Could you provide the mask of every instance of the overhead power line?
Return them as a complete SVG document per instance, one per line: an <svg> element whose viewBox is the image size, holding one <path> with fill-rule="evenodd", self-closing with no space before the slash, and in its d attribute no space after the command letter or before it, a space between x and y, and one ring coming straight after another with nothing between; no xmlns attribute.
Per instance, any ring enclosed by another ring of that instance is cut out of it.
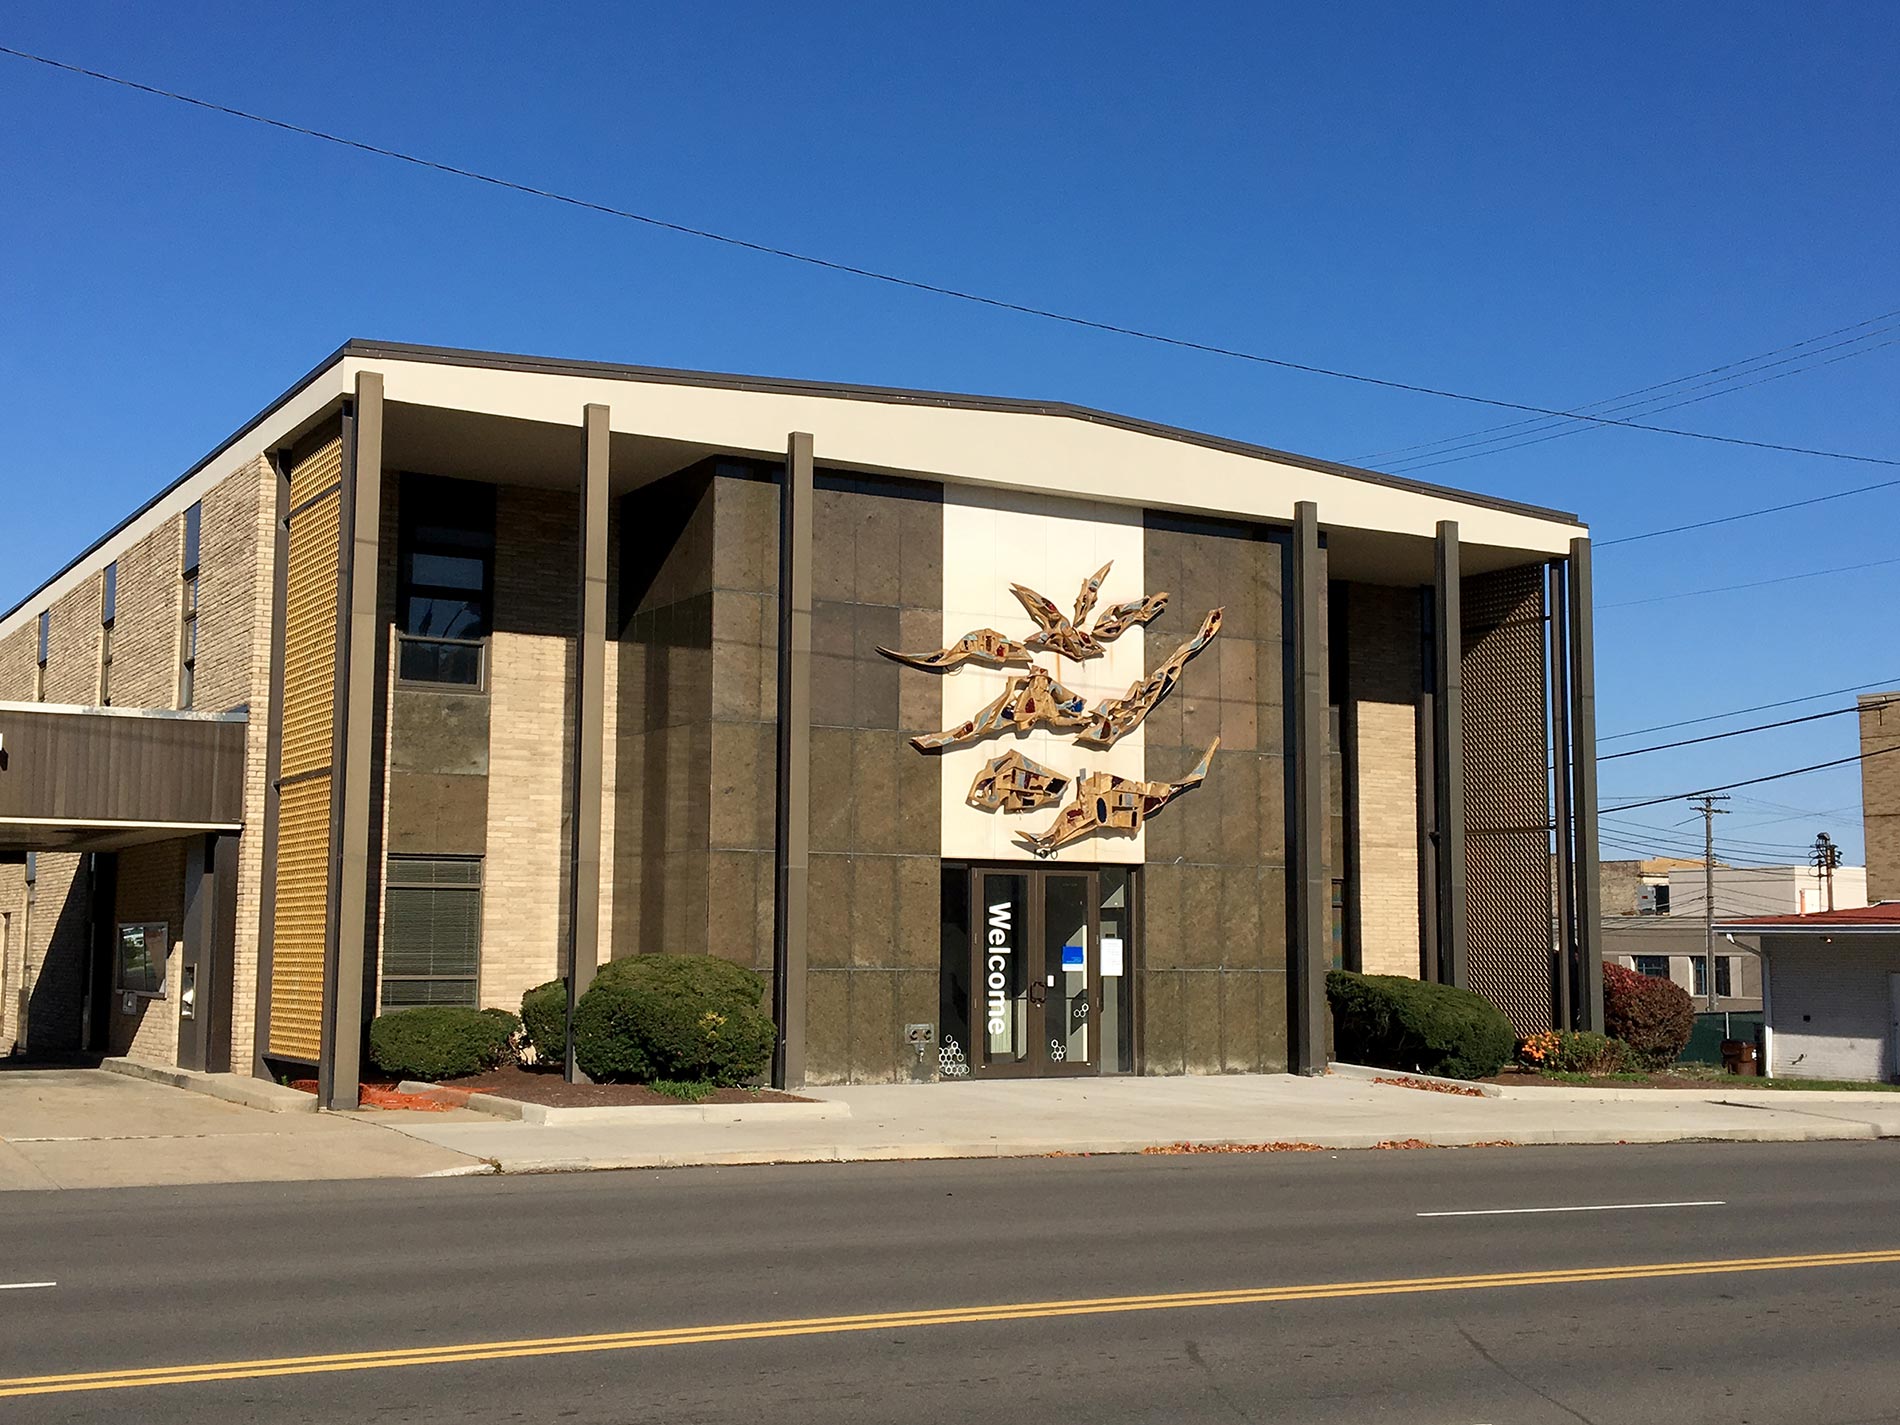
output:
<svg viewBox="0 0 1900 1425"><path fill-rule="evenodd" d="M1658 425L1578 411L1563 410L1323 366L1091 318L917 279L714 231L324 131L7 46L0 46L0 54L222 115L454 177L687 236L888 285L1155 344L1329 378L1544 417L1556 417L1742 447L1872 465L1900 467L1900 459L1773 442Z"/></svg>
<svg viewBox="0 0 1900 1425"><path fill-rule="evenodd" d="M1695 597L1739 591L1900 564L1900 557L1890 558L1723 586L1717 586L1596 605L1598 610L1632 607Z"/></svg>
<svg viewBox="0 0 1900 1425"><path fill-rule="evenodd" d="M1900 343L1900 337L1872 343L1871 338L1897 330L1888 326L1728 376L1685 387L1668 395L1594 408L1598 414L1653 416L1878 352ZM1407 473L1507 452L1601 428L1585 423L1556 420L1541 422L1535 419L1524 423L1532 429L1451 446L1445 450L1413 456L1385 467L1396 473ZM1813 361L1827 351L1840 351L1839 355Z"/></svg>
<svg viewBox="0 0 1900 1425"><path fill-rule="evenodd" d="M1900 479L1892 479L1776 505L1606 540L1596 541L1595 548L1601 549L1664 536L1710 528L1830 502L1900 486Z"/></svg>
<svg viewBox="0 0 1900 1425"><path fill-rule="evenodd" d="M1851 706L1749 727L1730 730L1653 746L1597 755L1599 763L1666 750L1671 750L1758 732L1802 724L1859 712L1859 706ZM1889 701L1870 705L1879 709L1892 705Z"/></svg>
<svg viewBox="0 0 1900 1425"><path fill-rule="evenodd" d="M1900 688L1900 674L1892 677L1789 699L1671 722L1598 737L1598 744L1699 724L1731 717L1795 705L1824 698L1876 689Z"/></svg>
<svg viewBox="0 0 1900 1425"><path fill-rule="evenodd" d="M1616 408L1616 404L1698 380L1731 372L1747 374L1739 370L1775 357L1900 316L1898 309L1768 351L1594 402L1578 409L1585 411ZM1354 459L1359 464L1426 451L1443 452L1440 448L1460 446L1475 439L1501 432L1523 431L1532 426L1548 428L1540 418L1528 418L1415 444L1373 452Z"/></svg>
<svg viewBox="0 0 1900 1425"><path fill-rule="evenodd" d="M1753 786L1841 766L1850 765L1877 756L1900 751L1900 743L1852 756L1776 773L1696 790L1602 809L1599 814L1605 816L1743 787Z"/></svg>

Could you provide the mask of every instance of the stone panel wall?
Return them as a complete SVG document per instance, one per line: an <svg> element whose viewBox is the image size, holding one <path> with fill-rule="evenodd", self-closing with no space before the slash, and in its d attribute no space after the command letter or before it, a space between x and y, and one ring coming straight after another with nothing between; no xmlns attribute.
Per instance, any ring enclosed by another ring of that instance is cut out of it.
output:
<svg viewBox="0 0 1900 1425"><path fill-rule="evenodd" d="M944 552L942 487L925 483L821 474L814 506L813 730L807 1072L812 1083L881 1082L909 1072L900 1048L904 1024L937 1022L941 949L940 762L907 746L909 736L941 728L943 697L939 677L907 670L876 653L876 647L929 648L940 644Z"/></svg>
<svg viewBox="0 0 1900 1425"><path fill-rule="evenodd" d="M1287 1065L1287 822L1284 607L1289 548L1280 535L1261 526L1181 518L1150 511L1146 521L1145 588L1171 592L1170 612L1148 630L1146 649L1150 669L1164 660L1210 608L1225 607L1223 630L1213 644L1188 664L1177 688L1146 719L1148 779L1174 780L1191 768L1217 734L1222 741L1203 786L1179 798L1146 826L1139 1006L1141 1070L1147 1073L1279 1072Z"/></svg>

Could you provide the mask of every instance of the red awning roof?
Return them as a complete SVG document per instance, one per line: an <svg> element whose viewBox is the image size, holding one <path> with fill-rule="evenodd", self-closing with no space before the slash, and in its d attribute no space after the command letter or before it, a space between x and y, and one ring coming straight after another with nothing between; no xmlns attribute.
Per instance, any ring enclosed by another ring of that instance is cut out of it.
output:
<svg viewBox="0 0 1900 1425"><path fill-rule="evenodd" d="M1730 933L1827 933L1839 931L1900 931L1900 902L1889 901L1862 907L1804 914L1760 916L1737 920L1717 921L1716 929Z"/></svg>

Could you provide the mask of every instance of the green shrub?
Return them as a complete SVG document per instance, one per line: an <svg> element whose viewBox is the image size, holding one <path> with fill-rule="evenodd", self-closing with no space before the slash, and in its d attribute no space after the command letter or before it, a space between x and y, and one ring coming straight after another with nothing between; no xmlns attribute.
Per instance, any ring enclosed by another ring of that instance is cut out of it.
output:
<svg viewBox="0 0 1900 1425"><path fill-rule="evenodd" d="M760 1075L768 1066L776 1041L776 1028L759 1006L765 985L757 974L712 956L633 956L602 968L576 1008L575 1037L577 1063L592 1078L602 1081L699 1081L719 1085L736 1085Z"/></svg>
<svg viewBox="0 0 1900 1425"><path fill-rule="evenodd" d="M1695 1003L1687 992L1667 979L1643 975L1622 967L1607 963L1603 968L1605 1026L1609 1034L1626 1042L1643 1067L1657 1071L1668 1068L1684 1050L1695 1027Z"/></svg>
<svg viewBox="0 0 1900 1425"><path fill-rule="evenodd" d="M1532 1070L1599 1076L1620 1073L1637 1066L1636 1056L1623 1041L1596 1032L1545 1031L1531 1036L1517 1044L1517 1061Z"/></svg>
<svg viewBox="0 0 1900 1425"><path fill-rule="evenodd" d="M480 1010L455 1006L424 1006L383 1014L372 1021L369 1036L371 1059L380 1070L399 1077L431 1081L470 1075L500 1063L507 1056L520 1021L508 1011L496 1009Z"/></svg>
<svg viewBox="0 0 1900 1425"><path fill-rule="evenodd" d="M555 979L532 988L523 995L520 1017L524 1035L538 1065L564 1065L567 1004L566 979Z"/></svg>
<svg viewBox="0 0 1900 1425"><path fill-rule="evenodd" d="M692 995L716 1003L733 1003L755 1008L761 1005L766 981L757 972L720 957L708 955L641 954L612 959L597 970L593 983L635 984L667 993Z"/></svg>
<svg viewBox="0 0 1900 1425"><path fill-rule="evenodd" d="M1512 1057L1516 1033L1502 1012L1481 996L1464 989L1392 976L1372 976L1335 970L1327 976L1327 993L1333 1011L1336 1051L1340 1059L1366 1065L1466 1079L1495 1075Z"/></svg>

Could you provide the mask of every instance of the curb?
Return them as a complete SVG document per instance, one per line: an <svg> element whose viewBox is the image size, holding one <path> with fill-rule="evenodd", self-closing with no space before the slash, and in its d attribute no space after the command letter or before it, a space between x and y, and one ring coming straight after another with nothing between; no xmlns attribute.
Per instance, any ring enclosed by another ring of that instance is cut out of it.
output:
<svg viewBox="0 0 1900 1425"><path fill-rule="evenodd" d="M634 1153L586 1158L497 1156L494 1170L504 1176L611 1170L769 1165L1138 1155L1185 1146L1176 1140L1083 1140L1044 1144L990 1142L847 1145ZM1795 1127L1724 1131L1624 1130L1520 1130L1507 1141L1478 1132L1421 1132L1396 1141L1391 1134L1359 1133L1322 1135L1298 1140L1298 1148L1275 1151L1371 1151L1396 1142L1441 1149L1523 1147L1643 1145L1712 1141L1775 1142L1873 1141L1884 1136L1873 1124L1842 1122L1825 1127ZM1196 1150L1235 1149L1236 1154L1259 1145L1248 1140L1217 1138L1189 1142L1184 1157Z"/></svg>
<svg viewBox="0 0 1900 1425"><path fill-rule="evenodd" d="M842 1119L852 1117L850 1105L835 1100L792 1103L645 1105L558 1107L413 1081L400 1082L398 1091L510 1121L550 1125L644 1125L656 1127L695 1123L725 1124Z"/></svg>
<svg viewBox="0 0 1900 1425"><path fill-rule="evenodd" d="M314 1095L264 1080L232 1073L211 1073L145 1064L125 1058L105 1058L97 1066L107 1072L195 1092L264 1112L279 1113L316 1113L319 1105Z"/></svg>
<svg viewBox="0 0 1900 1425"><path fill-rule="evenodd" d="M1329 1060L1327 1071L1329 1076L1358 1081L1372 1082L1378 1080L1403 1079L1459 1091L1460 1096L1478 1096L1488 1098L1502 1098L1508 1096L1501 1086L1455 1079L1422 1073L1378 1068ZM1404 1088L1409 1085L1386 1083L1378 1086Z"/></svg>

